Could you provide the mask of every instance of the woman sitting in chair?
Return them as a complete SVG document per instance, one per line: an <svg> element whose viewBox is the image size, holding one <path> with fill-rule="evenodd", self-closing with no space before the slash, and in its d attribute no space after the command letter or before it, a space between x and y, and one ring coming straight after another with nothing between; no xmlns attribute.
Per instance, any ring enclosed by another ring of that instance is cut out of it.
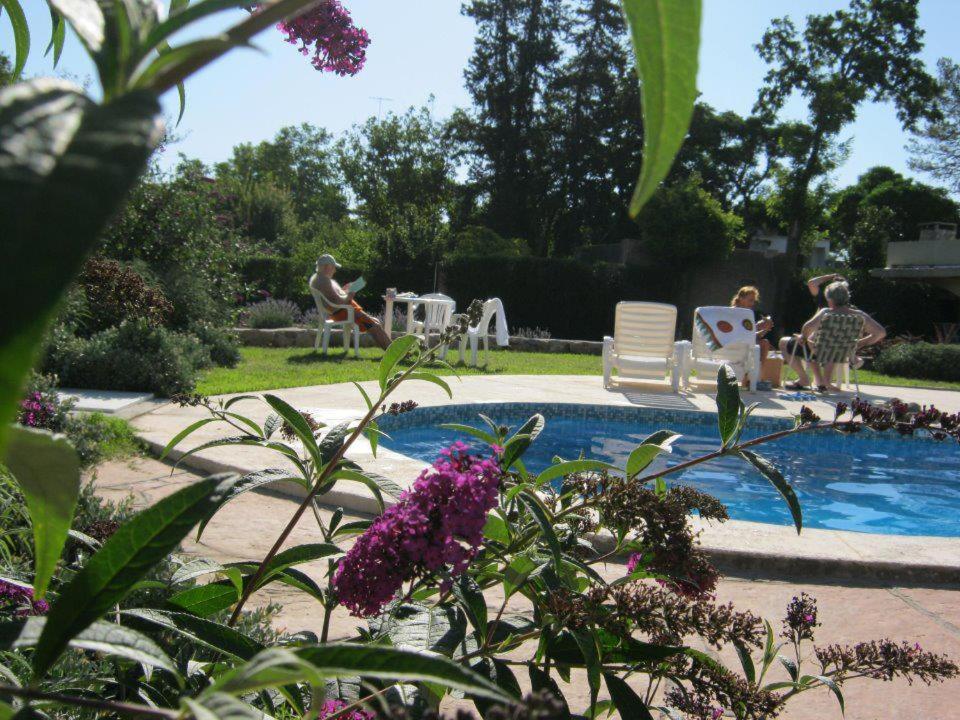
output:
<svg viewBox="0 0 960 720"><path fill-rule="evenodd" d="M809 388L810 378L802 362L805 357L811 366L818 391L824 392L828 390L839 391L831 382L835 358L818 357L817 344L822 340L817 335L827 316L838 316L842 318L856 318L859 322L851 321L850 326L858 331L856 335L829 339L835 344L846 344L846 348L840 348L840 354L846 358L844 362L856 360L855 353L865 347L880 342L886 335L886 329L865 312L851 306L849 287L846 282L836 281L827 286L824 293L828 308L822 308L804 324L800 334L782 338L780 342L781 353L798 376L798 380L784 386L790 390L805 390ZM828 352L837 351L837 347L821 348Z"/></svg>
<svg viewBox="0 0 960 720"><path fill-rule="evenodd" d="M760 319L756 321L756 335L761 354L761 362L766 359L772 348L771 342L764 337L773 329L773 320L768 316L764 316L758 306L760 298L759 288L753 286L745 286L740 288L731 300L731 307L746 308L754 311L755 315L761 315Z"/></svg>
<svg viewBox="0 0 960 720"><path fill-rule="evenodd" d="M345 288L332 278L340 266L331 254L324 254L317 260L316 273L311 276L309 283L311 289L321 294L330 306L332 312L330 318L334 321L344 321L347 317L347 309L335 306L352 305L354 312L354 321L362 333L369 333L381 349L385 349L390 345L391 339L379 321L367 314L354 299L354 293L349 291L349 283Z"/></svg>

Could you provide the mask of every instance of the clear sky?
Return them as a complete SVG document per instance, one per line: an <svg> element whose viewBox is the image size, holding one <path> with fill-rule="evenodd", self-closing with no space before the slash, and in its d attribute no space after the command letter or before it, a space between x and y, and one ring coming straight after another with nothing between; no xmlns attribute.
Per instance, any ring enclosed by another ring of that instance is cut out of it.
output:
<svg viewBox="0 0 960 720"><path fill-rule="evenodd" d="M358 24L368 29L372 40L365 69L355 77L342 78L316 72L302 56L275 31L266 31L256 43L265 53L238 50L188 81L186 114L177 132L182 138L165 159L165 165L175 161L177 151L210 163L226 158L236 143L270 138L281 126L309 122L337 133L377 112L381 96L383 111L404 111L408 106L425 104L432 95L435 115L445 117L453 108L469 105L469 97L463 87L463 70L472 50L473 22L459 13L460 0L417 0L408 3L383 0L343 0ZM846 5L840 0L704 0L704 16L698 85L704 100L718 109L748 113L766 68L753 48L772 18L791 14L799 24L804 14L828 11ZM843 137L853 139L851 156L833 179L842 186L873 165L887 164L909 175L904 147L908 136L902 131L890 106L866 104ZM954 48L956 29L960 23L960 0L920 0L920 23L926 32L923 58L932 70L940 56L960 56ZM51 61L43 56L49 25L45 2L26 0L28 16L35 33L27 74L49 74ZM60 69L80 82L92 83L92 67L75 39L70 37ZM0 18L0 47L12 55L12 35L6 18ZM170 114L175 117L176 100L173 94L164 103ZM790 109L795 117L802 118L803 105L795 102ZM239 19L240 11L224 13L225 19ZM219 24L208 22L203 29L214 32Z"/></svg>

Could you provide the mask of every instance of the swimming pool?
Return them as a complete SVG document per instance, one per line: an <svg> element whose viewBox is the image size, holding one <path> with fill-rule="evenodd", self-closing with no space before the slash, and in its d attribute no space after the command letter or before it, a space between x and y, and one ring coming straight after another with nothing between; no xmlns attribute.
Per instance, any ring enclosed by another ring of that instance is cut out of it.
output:
<svg viewBox="0 0 960 720"><path fill-rule="evenodd" d="M803 509L805 527L904 535L960 536L960 447L955 443L934 444L932 440L866 432L851 437L824 431L802 434L762 446L758 451L775 462L796 490ZM574 460L581 454L623 466L631 450L650 433L665 428L682 434L670 455L662 456L651 469L668 466L716 449L718 442L715 415L707 413L593 405L504 403L420 408L402 415L384 417L379 426L390 438L381 440L386 448L430 463L441 448L458 439L471 444L471 438L437 427L444 422L483 426L477 414L482 412L497 422L515 429L533 413L540 412L546 417L546 428L523 457L531 473L547 467L555 455ZM714 495L727 505L731 518L758 522L792 525L790 514L780 495L761 476L742 460L726 457L691 468L680 475L667 477L668 483L684 482ZM771 418L752 418L745 439L791 426L789 421Z"/></svg>

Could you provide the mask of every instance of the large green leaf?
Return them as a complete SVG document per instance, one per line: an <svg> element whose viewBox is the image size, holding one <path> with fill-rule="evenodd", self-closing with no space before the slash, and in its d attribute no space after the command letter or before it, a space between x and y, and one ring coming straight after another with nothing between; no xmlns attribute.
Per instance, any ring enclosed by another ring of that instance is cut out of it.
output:
<svg viewBox="0 0 960 720"><path fill-rule="evenodd" d="M129 617L171 631L205 646L237 658L247 660L263 649L262 645L257 641L228 626L189 614L153 609L141 609L122 610L123 617Z"/></svg>
<svg viewBox="0 0 960 720"><path fill-rule="evenodd" d="M384 390L395 371L397 364L411 352L418 344L418 340L416 336L412 335L407 335L396 339L389 345L379 363L378 376L379 383L381 390Z"/></svg>
<svg viewBox="0 0 960 720"><path fill-rule="evenodd" d="M607 470L610 471L617 471L620 469L615 465L598 460L588 459L558 462L548 467L537 476L535 483L538 487L556 478L583 472L591 472Z"/></svg>
<svg viewBox="0 0 960 720"><path fill-rule="evenodd" d="M379 621L370 621L371 631L378 636L387 636L393 646L413 650L439 653L448 657L454 657L466 651L464 644L466 640L467 620L463 611L458 606L444 605L430 607L412 603L403 603L392 607ZM471 649L477 648L475 642Z"/></svg>
<svg viewBox="0 0 960 720"><path fill-rule="evenodd" d="M72 638L69 643L70 647L93 652L99 652L131 660L167 670L175 675L180 675L173 661L161 647L149 637L133 629L109 622L98 620ZM36 646L47 620L43 617L31 617L24 620L19 620L0 624L0 649L19 649Z"/></svg>
<svg viewBox="0 0 960 720"><path fill-rule="evenodd" d="M220 510L225 504L243 494L274 483L285 481L292 481L304 487L306 481L301 477L295 475L291 470L282 468L270 468L245 475L232 485L229 491L223 495L215 511L201 521L196 532L198 541L204 530L216 511Z"/></svg>
<svg viewBox="0 0 960 720"><path fill-rule="evenodd" d="M260 653L247 664L221 674L208 692L225 692L238 695L298 682L308 682L321 686L326 678L358 676L394 682L427 682L509 703L517 702L492 683L444 656L390 647L342 643L329 643L319 646L312 646L293 649L271 648Z"/></svg>
<svg viewBox="0 0 960 720"><path fill-rule="evenodd" d="M15 81L20 77L28 56L30 47L30 34L27 21L19 0L0 0L0 8L7 11L13 31L15 50L15 62L12 75Z"/></svg>
<svg viewBox="0 0 960 720"><path fill-rule="evenodd" d="M643 162L639 179L630 204L630 215L635 217L666 176L687 133L697 95L696 85L701 19L701 0L622 0L635 54L637 71L640 79L644 138Z"/></svg>
<svg viewBox="0 0 960 720"><path fill-rule="evenodd" d="M33 530L35 562L34 593L37 598L43 597L59 560L69 532L80 490L80 471L79 460L73 447L62 437L56 437L45 431L16 427L11 434L6 461L22 492L30 515Z"/></svg>
<svg viewBox="0 0 960 720"><path fill-rule="evenodd" d="M780 470L767 459L749 450L743 450L739 453L764 476L782 496L786 502L790 511L798 533L800 534L803 522L801 506L792 485L787 481Z"/></svg>
<svg viewBox="0 0 960 720"><path fill-rule="evenodd" d="M200 617L208 617L228 608L238 601L239 595L237 589L232 583L225 581L195 586L175 594L167 599L167 603L175 609L184 611Z"/></svg>
<svg viewBox="0 0 960 720"><path fill-rule="evenodd" d="M63 651L69 641L121 600L144 575L174 549L194 525L214 510L224 494L228 492L234 481L234 476L213 476L194 483L161 500L124 523L61 591L49 613L33 659L34 674L38 677L43 675Z"/></svg>
<svg viewBox="0 0 960 720"><path fill-rule="evenodd" d="M727 447L736 434L744 408L739 391L739 384L732 368L728 364L723 364L718 371L717 382L717 394L716 401L718 409L718 426L723 448Z"/></svg>
<svg viewBox="0 0 960 720"><path fill-rule="evenodd" d="M626 474L628 478L633 478L649 466L658 455L663 452L670 452L670 445L680 436L676 433L664 430L653 433L631 452L626 464Z"/></svg>
<svg viewBox="0 0 960 720"><path fill-rule="evenodd" d="M612 700L620 715L621 720L654 720L646 705L636 692L621 678L615 674L607 672L603 676Z"/></svg>
<svg viewBox="0 0 960 720"><path fill-rule="evenodd" d="M39 79L0 90L0 225L0 254L8 271L0 288L0 304L11 311L0 313L0 457L25 375L33 363L45 327L60 297L101 235L104 227L146 165L146 161L162 135L159 104L154 93L133 92L103 106L93 104L76 86L55 79Z"/></svg>

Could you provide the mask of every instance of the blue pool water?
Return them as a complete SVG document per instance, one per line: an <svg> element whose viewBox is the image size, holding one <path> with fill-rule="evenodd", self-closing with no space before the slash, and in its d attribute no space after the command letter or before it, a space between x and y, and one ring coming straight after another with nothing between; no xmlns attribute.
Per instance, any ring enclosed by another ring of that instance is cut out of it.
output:
<svg viewBox="0 0 960 720"><path fill-rule="evenodd" d="M755 448L778 466L794 487L802 505L805 527L905 535L960 536L960 447L955 443L868 433L849 436L818 430ZM555 455L571 460L583 455L623 466L631 450L650 433L665 428L682 434L670 455L660 457L653 469L674 464L716 449L719 440L713 414L637 408L509 403L420 409L400 416L384 418L380 428L391 436L381 444L397 452L429 462L435 458L440 449L459 439L470 444L472 439L438 427L442 422L482 426L478 411L516 430L534 411L543 413L547 427L523 457L531 473L547 467ZM731 518L786 525L793 524L785 503L767 481L742 460L726 457L697 466L677 476L667 476L668 483L684 482L718 497L728 507ZM758 417L744 437L754 437L790 426L786 421Z"/></svg>

